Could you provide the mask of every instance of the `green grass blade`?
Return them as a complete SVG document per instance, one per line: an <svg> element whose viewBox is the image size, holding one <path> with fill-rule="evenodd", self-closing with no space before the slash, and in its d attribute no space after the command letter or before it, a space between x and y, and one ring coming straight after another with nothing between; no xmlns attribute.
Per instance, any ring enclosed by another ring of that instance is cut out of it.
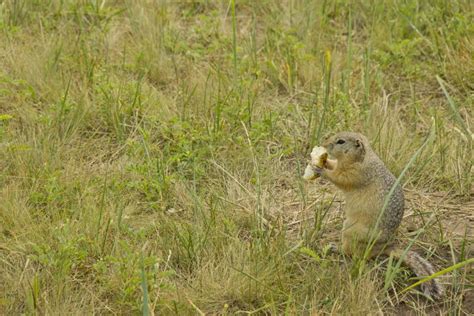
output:
<svg viewBox="0 0 474 316"><path fill-rule="evenodd" d="M437 75L436 78L448 102L449 107L456 121L462 129L468 140L472 140L472 134L464 121L460 115L459 112L458 108L450 95L447 90L443 80Z"/></svg>
<svg viewBox="0 0 474 316"><path fill-rule="evenodd" d="M402 290L400 293L403 293L408 291L414 288L419 285L435 278L441 276L450 272L461 268L469 264L470 264L474 263L474 258L469 259L451 266L447 268L437 272L431 275L426 277L411 285Z"/></svg>
<svg viewBox="0 0 474 316"><path fill-rule="evenodd" d="M141 259L141 285L143 293L142 314L143 316L147 316L150 315L149 308L149 298L148 291L147 278L145 268L144 257L142 252Z"/></svg>

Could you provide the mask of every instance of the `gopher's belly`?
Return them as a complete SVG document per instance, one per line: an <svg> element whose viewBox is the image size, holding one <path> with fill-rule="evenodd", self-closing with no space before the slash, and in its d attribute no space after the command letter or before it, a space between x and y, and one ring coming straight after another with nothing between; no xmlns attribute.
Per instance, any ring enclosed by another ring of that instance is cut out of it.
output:
<svg viewBox="0 0 474 316"><path fill-rule="evenodd" d="M369 185L360 190L358 189L345 192L345 202L346 200L345 211L346 221L348 225L366 226L367 229L374 227L380 214L380 212L383 206L383 202L380 198L380 195L376 189L376 185Z"/></svg>
<svg viewBox="0 0 474 316"><path fill-rule="evenodd" d="M342 234L342 248L343 252L349 255L362 254L364 253L368 244L372 242L374 237L377 241L377 244L386 242L387 236L382 228L382 218L375 232L374 230L382 209L384 201L381 198L376 185L370 185L362 188L362 190L352 190L348 192L344 192L346 204L345 207L345 219ZM373 252L378 254L378 248L374 246Z"/></svg>

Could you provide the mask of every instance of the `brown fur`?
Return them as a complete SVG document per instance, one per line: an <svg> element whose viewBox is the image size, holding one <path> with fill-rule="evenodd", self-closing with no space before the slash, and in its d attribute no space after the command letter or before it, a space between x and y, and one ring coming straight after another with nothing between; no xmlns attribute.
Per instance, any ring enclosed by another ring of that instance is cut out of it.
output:
<svg viewBox="0 0 474 316"><path fill-rule="evenodd" d="M331 169L325 168L319 171L322 177L327 179L336 185L343 193L346 201L345 212L345 219L342 234L342 250L347 256L364 255L368 245L374 243L369 254L369 258L383 254L390 255L400 258L402 252L391 247L395 233L402 219L404 210L404 196L401 188L398 184L389 200L386 209L382 212L385 200L396 181L396 179L371 148L367 138L361 134L350 132L342 132L333 136L323 143L328 152L331 159L337 159L335 167ZM432 274L434 270L431 264L412 251L408 251L404 258L404 263L410 267L418 276L424 276ZM442 286L433 279L429 282L423 283L422 288L425 294L434 298L440 298L443 292Z"/></svg>

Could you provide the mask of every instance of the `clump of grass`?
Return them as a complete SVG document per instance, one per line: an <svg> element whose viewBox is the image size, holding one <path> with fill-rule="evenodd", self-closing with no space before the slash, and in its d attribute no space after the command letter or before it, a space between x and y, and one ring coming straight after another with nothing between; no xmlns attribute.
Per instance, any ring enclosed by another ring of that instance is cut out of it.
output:
<svg viewBox="0 0 474 316"><path fill-rule="evenodd" d="M0 4L0 129L2 175L0 179L0 314L103 314L187 314L280 313L297 314L367 314L406 311L428 313L436 308L451 313L473 313L468 301L473 282L471 265L464 265L472 256L472 230L457 231L472 210L472 73L472 6L467 2L394 1L372 4L361 1L240 1L218 2L108 1L5 1ZM359 263L329 252L328 243L338 240L342 217L340 197L324 182L309 186L299 178L311 148L327 134L340 130L356 130L367 134L380 157L399 176L430 130L434 119L434 136L406 171L403 183L408 195L407 219L426 229L415 239L401 228L401 239L431 257L444 273L449 294L439 303L426 302L407 286L413 283L404 269L380 262Z"/></svg>

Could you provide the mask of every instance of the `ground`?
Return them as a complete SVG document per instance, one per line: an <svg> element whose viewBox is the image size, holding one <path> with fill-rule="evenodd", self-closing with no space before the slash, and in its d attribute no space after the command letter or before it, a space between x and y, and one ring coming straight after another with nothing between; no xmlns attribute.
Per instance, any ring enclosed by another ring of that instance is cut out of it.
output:
<svg viewBox="0 0 474 316"><path fill-rule="evenodd" d="M474 314L474 278L472 262L474 201L473 176L474 43L473 4L469 1L373 1L261 0L211 1L85 0L7 0L0 3L0 199L0 314L279 314L319 315L324 314ZM325 180L306 182L301 178L312 148L329 134L343 130L362 131L390 170L401 179L407 201L405 216L397 238L403 247L410 246L442 272L440 280L447 288L446 296L439 302L430 301L415 289L403 291L416 281L410 271L383 258L366 262L345 257L330 250L339 242L344 206L341 194Z"/></svg>

